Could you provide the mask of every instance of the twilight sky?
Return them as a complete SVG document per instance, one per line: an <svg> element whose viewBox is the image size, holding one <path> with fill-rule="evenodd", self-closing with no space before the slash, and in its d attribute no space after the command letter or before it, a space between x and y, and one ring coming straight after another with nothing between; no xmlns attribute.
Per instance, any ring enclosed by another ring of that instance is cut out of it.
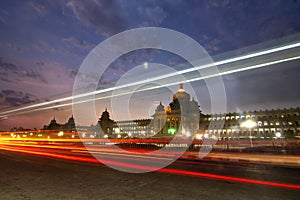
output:
<svg viewBox="0 0 300 200"><path fill-rule="evenodd" d="M182 32L197 41L214 58L236 55L240 52L265 48L269 45L276 45L276 41L288 40L289 42L300 39L300 1L294 0L271 0L267 1L255 0L244 1L240 0L207 0L203 1L167 0L148 0L142 1L126 0L88 0L84 1L68 0L24 1L10 0L1 0L0 7L0 112L28 105L47 101L71 95L75 76L79 67L84 59L93 48L104 40L117 33L134 28L154 26L167 28ZM237 112L247 110L254 110L300 106L299 78L300 74L299 61L292 61L287 63L275 65L271 67L223 76L228 104L228 111ZM125 55L111 64L100 81L99 88L105 88L113 86L123 74L135 66L148 62L156 62L171 66L177 66L183 63L181 59L169 53L155 50L140 50ZM55 116L59 122L64 123L72 113L71 106L10 116L0 119L0 129L7 130L14 126L32 127L40 128ZM204 113L210 113L209 97L203 83L196 84L196 91L202 98L198 100ZM137 111L144 101L152 101L153 107L147 109L153 110L160 100L167 106L171 99L171 93L159 94L153 94L154 98L146 100L142 98L140 105L132 109ZM106 102L99 102L97 112L101 113L105 107L109 107ZM139 110L134 117L149 117L150 113ZM118 120L118 115L113 117Z"/></svg>

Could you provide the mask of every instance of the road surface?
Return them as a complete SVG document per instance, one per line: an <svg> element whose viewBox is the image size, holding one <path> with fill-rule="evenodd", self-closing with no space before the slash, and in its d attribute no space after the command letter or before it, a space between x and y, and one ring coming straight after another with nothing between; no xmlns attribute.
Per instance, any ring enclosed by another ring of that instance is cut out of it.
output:
<svg viewBox="0 0 300 200"><path fill-rule="evenodd" d="M25 153L0 150L0 193L1 199L7 200L12 199L101 199L273 199L299 199L300 189L299 169L295 168L282 168L269 166L259 165L202 161L194 161L180 160L172 164L163 170L158 172L142 173L134 174L117 171L97 162L89 162L81 160L74 160L58 158L42 155L36 155ZM69 150L64 150L64 155L71 155L75 156L74 152L68 154ZM57 149L52 152L59 153ZM83 158L91 158L89 155ZM114 155L109 156L113 159Z"/></svg>

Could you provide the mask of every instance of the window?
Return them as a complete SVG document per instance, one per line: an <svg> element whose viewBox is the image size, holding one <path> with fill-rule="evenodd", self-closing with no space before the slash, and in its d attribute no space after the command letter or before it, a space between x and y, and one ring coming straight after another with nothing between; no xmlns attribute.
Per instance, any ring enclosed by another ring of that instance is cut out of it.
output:
<svg viewBox="0 0 300 200"><path fill-rule="evenodd" d="M257 124L259 125L257 126L262 126L262 122L260 121L259 120Z"/></svg>

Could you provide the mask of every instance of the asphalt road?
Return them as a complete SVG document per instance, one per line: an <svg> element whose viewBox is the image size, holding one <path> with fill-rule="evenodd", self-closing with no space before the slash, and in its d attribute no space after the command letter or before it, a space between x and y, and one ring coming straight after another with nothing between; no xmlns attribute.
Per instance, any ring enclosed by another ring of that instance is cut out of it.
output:
<svg viewBox="0 0 300 200"><path fill-rule="evenodd" d="M33 155L0 151L0 199L6 200L7 199L77 199L273 199L299 199L300 193L300 189L293 189L233 181L163 172L155 172L136 174L121 172L110 168L104 165L93 163L70 161ZM213 174L282 183L300 185L300 169L271 167L272 166L237 164L229 163L190 161L180 160L167 167L167 169L172 169Z"/></svg>

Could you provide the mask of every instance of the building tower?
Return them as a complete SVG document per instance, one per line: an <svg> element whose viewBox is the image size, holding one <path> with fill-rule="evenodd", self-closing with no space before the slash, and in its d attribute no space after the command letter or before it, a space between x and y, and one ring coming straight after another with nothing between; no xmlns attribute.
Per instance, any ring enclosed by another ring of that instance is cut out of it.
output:
<svg viewBox="0 0 300 200"><path fill-rule="evenodd" d="M76 127L75 122L73 115L68 119L68 121L65 125L65 130L68 131L76 131Z"/></svg>
<svg viewBox="0 0 300 200"><path fill-rule="evenodd" d="M153 116L152 116L154 119L153 126L153 130L155 134L160 135L166 132L167 131L166 128L165 124L166 122L166 114L165 109L161 102L160 103L155 110L155 112Z"/></svg>
<svg viewBox="0 0 300 200"><path fill-rule="evenodd" d="M110 119L110 117L109 113L106 108L105 110L102 114L98 122L98 123L100 127L100 134L103 135L103 134L109 136L111 136L113 131L113 125L114 121Z"/></svg>

